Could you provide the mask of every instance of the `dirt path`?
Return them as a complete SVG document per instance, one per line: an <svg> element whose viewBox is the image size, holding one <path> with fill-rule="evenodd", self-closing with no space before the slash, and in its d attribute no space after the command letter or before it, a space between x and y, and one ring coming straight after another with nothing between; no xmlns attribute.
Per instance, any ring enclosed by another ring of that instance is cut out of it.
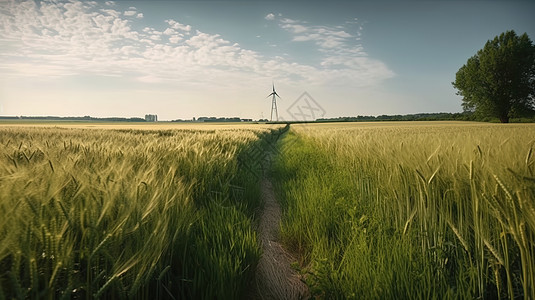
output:
<svg viewBox="0 0 535 300"><path fill-rule="evenodd" d="M252 298L257 299L309 299L308 287L303 283L299 275L291 266L291 262L295 261L287 251L280 245L278 235L281 216L280 206L276 200L272 184L268 176L264 174L261 184L261 188L264 205L259 224L258 233L262 246L263 253L256 270L255 279L255 286Z"/></svg>

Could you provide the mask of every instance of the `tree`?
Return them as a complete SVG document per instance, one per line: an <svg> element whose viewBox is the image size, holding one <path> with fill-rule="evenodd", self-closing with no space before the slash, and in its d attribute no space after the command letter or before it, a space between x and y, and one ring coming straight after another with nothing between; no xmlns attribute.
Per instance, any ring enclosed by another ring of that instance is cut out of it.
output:
<svg viewBox="0 0 535 300"><path fill-rule="evenodd" d="M533 113L535 106L535 47L526 33L519 36L512 30L504 33L487 42L483 49L479 50L476 55L468 59L467 63L460 68L456 74L456 80L452 84L458 90L457 95L463 96L463 110L475 113L480 116L498 117L502 123L508 123L511 117L522 116L528 113Z"/></svg>

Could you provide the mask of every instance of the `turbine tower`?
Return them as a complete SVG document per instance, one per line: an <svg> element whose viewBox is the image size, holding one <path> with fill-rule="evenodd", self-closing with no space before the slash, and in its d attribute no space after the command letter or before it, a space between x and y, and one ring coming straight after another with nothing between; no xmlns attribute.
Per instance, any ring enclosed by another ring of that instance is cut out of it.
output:
<svg viewBox="0 0 535 300"><path fill-rule="evenodd" d="M277 93L275 90L274 85L274 83L272 83L273 87L272 89L272 93L267 96L267 98L271 96L272 96L272 100L271 117L271 121L273 121L273 113L275 112L276 117L276 121L278 121L278 114L276 101L276 97L279 97L280 100L281 98Z"/></svg>

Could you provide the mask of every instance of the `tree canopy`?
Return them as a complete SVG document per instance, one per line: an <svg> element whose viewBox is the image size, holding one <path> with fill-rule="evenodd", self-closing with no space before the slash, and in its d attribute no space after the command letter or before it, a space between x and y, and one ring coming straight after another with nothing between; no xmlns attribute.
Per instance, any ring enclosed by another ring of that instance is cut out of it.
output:
<svg viewBox="0 0 535 300"><path fill-rule="evenodd" d="M503 33L486 43L483 49L479 50L475 55L468 59L467 63L460 68L456 74L456 79L452 84L458 90L457 94L463 97L463 110L474 112L481 116L490 116L499 118L501 122L505 123L509 122L509 118L522 116L534 113L535 103L535 47L526 33L519 36L512 30Z"/></svg>

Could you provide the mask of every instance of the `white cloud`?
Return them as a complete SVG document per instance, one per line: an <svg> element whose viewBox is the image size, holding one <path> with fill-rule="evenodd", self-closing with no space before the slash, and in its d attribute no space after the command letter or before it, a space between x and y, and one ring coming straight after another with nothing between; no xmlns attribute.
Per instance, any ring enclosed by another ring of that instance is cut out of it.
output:
<svg viewBox="0 0 535 300"><path fill-rule="evenodd" d="M5 4L0 1L0 54L2 58L1 75L7 76L39 78L43 80L67 76L90 74L104 76L119 76L146 83L159 83L180 80L184 82L222 82L231 77L237 82L241 80L251 81L274 77L294 83L323 84L327 82L358 83L375 82L392 74L383 63L369 59L360 47L349 47L348 40L355 37L342 28L322 26L313 26L305 22L284 18L279 20L279 26L292 34L295 42L314 42L325 55L316 65L299 64L283 57L269 57L243 47L218 35L195 30L190 26L171 19L140 30L136 29L139 21L126 17L143 15L132 7L123 14L110 8L114 3L96 4L92 8L79 1L73 0L68 3L43 2L38 6L32 1Z"/></svg>
<svg viewBox="0 0 535 300"><path fill-rule="evenodd" d="M345 31L343 26L336 26L332 27L326 26L311 26L304 22L287 18L285 18L280 20L280 27L291 33L296 34L293 38L293 41L301 42L308 41L314 41L320 48L329 49L343 46L347 41L347 39L353 36Z"/></svg>
<svg viewBox="0 0 535 300"><path fill-rule="evenodd" d="M308 28L302 25L296 24L283 24L285 25L281 25L281 27L291 32L296 33L300 33L304 32L308 30Z"/></svg>
<svg viewBox="0 0 535 300"><path fill-rule="evenodd" d="M136 18L140 19L144 17L143 13L138 13L136 16Z"/></svg>
<svg viewBox="0 0 535 300"><path fill-rule="evenodd" d="M279 20L279 26L293 35L292 41L297 42L312 42L318 47L317 50L324 55L319 65L323 68L323 75L328 74L334 78L340 77L337 73L342 72L346 75L346 79L352 77L364 84L372 84L395 75L382 61L370 59L361 44L354 45L355 41L360 40L361 32L363 29L361 25L355 35L348 33L344 25L330 26L326 26L310 25L306 22L301 21L288 18L283 18ZM358 20L355 18L345 24L352 24Z"/></svg>
<svg viewBox="0 0 535 300"><path fill-rule="evenodd" d="M174 29L188 32L192 29L190 25L185 25L178 22L174 20L170 19L165 21L167 23Z"/></svg>
<svg viewBox="0 0 535 300"><path fill-rule="evenodd" d="M183 38L177 35L171 35L173 36L169 37L169 41L174 44L175 44L182 40Z"/></svg>
<svg viewBox="0 0 535 300"><path fill-rule="evenodd" d="M297 41L301 42L314 40L316 38L320 36L316 34L309 34L307 35L302 35L296 36L291 40L296 41Z"/></svg>
<svg viewBox="0 0 535 300"><path fill-rule="evenodd" d="M176 34L176 31L175 30L171 28L167 28L164 32L163 30L163 34L168 35L172 35Z"/></svg>
<svg viewBox="0 0 535 300"><path fill-rule="evenodd" d="M297 23L300 21L290 19L288 18L284 18L280 20L281 23L288 24L292 24Z"/></svg>
<svg viewBox="0 0 535 300"><path fill-rule="evenodd" d="M120 16L120 12L117 11L112 9L100 9L101 12L105 12L106 14L114 17L118 17Z"/></svg>
<svg viewBox="0 0 535 300"><path fill-rule="evenodd" d="M266 15L265 18L267 20L273 20L275 19L275 15L272 13L270 13Z"/></svg>

